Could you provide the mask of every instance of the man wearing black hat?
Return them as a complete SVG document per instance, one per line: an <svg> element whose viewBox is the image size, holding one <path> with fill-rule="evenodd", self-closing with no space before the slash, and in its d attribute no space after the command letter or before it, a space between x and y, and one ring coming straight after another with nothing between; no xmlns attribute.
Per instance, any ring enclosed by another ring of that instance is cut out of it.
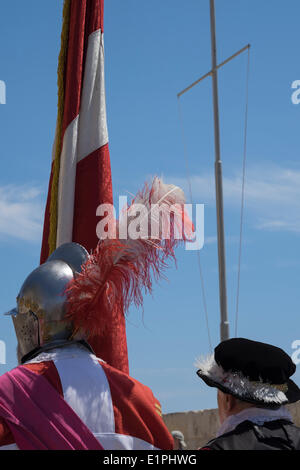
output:
<svg viewBox="0 0 300 470"><path fill-rule="evenodd" d="M284 405L300 400L300 388L289 378L294 374L296 367L289 356L281 349L271 345L241 338L235 338L220 343L215 349L214 355L197 363L198 369L197 374L207 385L218 388L218 407L221 426L215 438L202 448L209 450L300 450L300 429L293 424L291 416Z"/></svg>

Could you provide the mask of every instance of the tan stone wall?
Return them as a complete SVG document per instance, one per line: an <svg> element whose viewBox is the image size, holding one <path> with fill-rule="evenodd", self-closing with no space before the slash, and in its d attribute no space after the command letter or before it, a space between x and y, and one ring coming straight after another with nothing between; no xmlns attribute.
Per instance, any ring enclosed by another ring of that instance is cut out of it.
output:
<svg viewBox="0 0 300 470"><path fill-rule="evenodd" d="M179 430L184 434L188 449L196 449L202 446L215 436L216 433L219 426L218 412L215 408L211 410L193 411L178 413L171 413L164 415L164 420L167 426L170 431ZM300 427L300 401L296 404L288 406L289 410L291 413L295 424Z"/></svg>
<svg viewBox="0 0 300 470"><path fill-rule="evenodd" d="M178 413L172 413L164 415L164 420L170 432L174 430L180 430L184 435L186 444L188 449L196 449L198 448L210 440L215 434L219 426L218 411L214 409L210 410L194 411Z"/></svg>

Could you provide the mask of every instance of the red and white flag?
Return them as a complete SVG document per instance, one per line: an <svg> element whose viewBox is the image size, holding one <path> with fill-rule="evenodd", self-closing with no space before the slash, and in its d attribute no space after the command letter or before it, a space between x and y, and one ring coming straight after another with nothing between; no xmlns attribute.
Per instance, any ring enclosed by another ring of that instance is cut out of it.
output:
<svg viewBox="0 0 300 470"><path fill-rule="evenodd" d="M95 228L100 219L96 215L97 207L103 203L113 203L110 160L108 145L104 77L103 10L104 0L65 0L64 4L62 37L58 71L58 115L45 217L41 257L41 263L45 262L49 255L61 244L72 241L82 244L89 252L96 247L98 240ZM91 337L90 342L97 355L110 364L126 372L128 371L128 364L125 322L122 312L114 311L112 315L112 325L118 325L117 331L112 331L105 339L106 344Z"/></svg>

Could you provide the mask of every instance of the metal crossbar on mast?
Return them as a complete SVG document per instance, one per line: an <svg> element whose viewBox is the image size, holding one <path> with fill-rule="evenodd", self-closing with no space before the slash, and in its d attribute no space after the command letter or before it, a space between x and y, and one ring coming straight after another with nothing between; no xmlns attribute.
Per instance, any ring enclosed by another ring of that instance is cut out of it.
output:
<svg viewBox="0 0 300 470"><path fill-rule="evenodd" d="M220 324L220 336L222 342L230 337L227 307L226 267L225 244L224 215L223 204L222 166L220 146L219 102L218 99L218 69L242 53L250 48L249 44L218 65L217 64L216 37L215 6L214 0L210 0L211 51L212 63L212 69L192 84L177 94L178 99L184 94L200 82L209 76L213 77L212 78L213 103L214 117L215 160L215 178L216 200L217 222L218 248L219 284L220 314L221 319Z"/></svg>

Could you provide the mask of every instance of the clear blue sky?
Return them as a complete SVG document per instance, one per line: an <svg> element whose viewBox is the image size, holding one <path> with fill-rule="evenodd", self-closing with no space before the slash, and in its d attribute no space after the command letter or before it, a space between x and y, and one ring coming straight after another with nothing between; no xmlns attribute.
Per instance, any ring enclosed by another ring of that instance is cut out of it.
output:
<svg viewBox="0 0 300 470"><path fill-rule="evenodd" d="M292 354L291 342L300 339L299 316L300 193L299 130L300 107L291 103L292 81L300 80L299 59L299 1L216 0L218 56L220 62L248 43L252 44L249 95L249 118L245 216L240 295L239 336L272 343ZM167 182L181 184L188 189L176 94L210 69L209 0L126 0L109 0L105 6L105 52L107 108L113 183L116 203L119 194L134 193L150 175L163 175ZM60 41L62 0L6 2L2 0L0 20L0 80L6 81L7 105L0 105L0 232L1 273L0 278L0 313L15 306L15 298L26 275L37 266L39 259L43 213L48 182L57 103L56 72ZM177 270L172 264L168 272L169 282L163 281L155 287L154 296L145 298L144 312L131 309L128 319L128 340L131 374L152 388L162 404L165 413L216 407L216 394L195 376L194 359L210 352L203 307L196 253L179 249ZM181 98L194 200L205 205L205 244L201 254L213 347L219 343L219 312L217 255L213 168L214 153L211 84L209 79ZM222 160L224 171L226 245L228 285L228 306L232 336L234 332L239 230L239 221L247 56L243 54L219 73ZM12 325L7 318L0 317L0 339L7 343L7 364L0 366L1 374L16 365L16 342ZM294 378L300 383L299 371Z"/></svg>

